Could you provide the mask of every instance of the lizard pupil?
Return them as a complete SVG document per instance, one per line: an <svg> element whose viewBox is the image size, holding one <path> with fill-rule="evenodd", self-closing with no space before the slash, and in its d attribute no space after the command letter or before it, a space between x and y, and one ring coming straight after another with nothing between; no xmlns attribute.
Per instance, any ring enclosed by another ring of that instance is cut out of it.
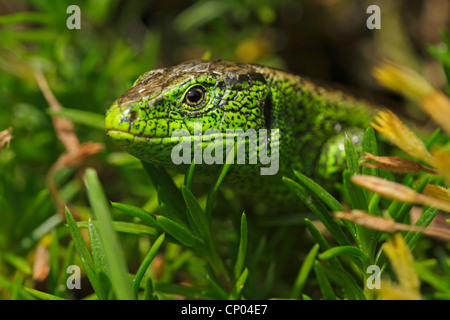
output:
<svg viewBox="0 0 450 320"><path fill-rule="evenodd" d="M190 106L194 106L198 105L202 103L205 97L204 89L202 87L198 86L197 86L188 90L188 91L185 97L186 103L190 105Z"/></svg>

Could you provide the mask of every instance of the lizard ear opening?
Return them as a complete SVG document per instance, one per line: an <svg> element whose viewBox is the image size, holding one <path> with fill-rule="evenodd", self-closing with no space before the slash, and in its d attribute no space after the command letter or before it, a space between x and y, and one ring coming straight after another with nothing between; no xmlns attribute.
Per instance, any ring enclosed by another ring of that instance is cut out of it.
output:
<svg viewBox="0 0 450 320"><path fill-rule="evenodd" d="M265 100L264 108L263 113L264 113L265 127L268 130L270 130L272 126L272 101L270 92L269 92Z"/></svg>

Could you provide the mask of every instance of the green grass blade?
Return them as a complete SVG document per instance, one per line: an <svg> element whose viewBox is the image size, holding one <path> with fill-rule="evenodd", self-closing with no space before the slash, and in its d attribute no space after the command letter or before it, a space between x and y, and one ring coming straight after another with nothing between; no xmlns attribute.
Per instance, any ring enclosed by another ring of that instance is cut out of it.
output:
<svg viewBox="0 0 450 320"><path fill-rule="evenodd" d="M13 284L11 288L10 296L10 300L19 300L22 294L22 292L25 292L27 294L23 286L24 275L22 273L18 273L15 278Z"/></svg>
<svg viewBox="0 0 450 320"><path fill-rule="evenodd" d="M337 200L323 188L311 179L307 177L298 171L294 170L295 175L305 187L309 189L313 193L328 206L331 210L336 211L343 211L343 207L341 203Z"/></svg>
<svg viewBox="0 0 450 320"><path fill-rule="evenodd" d="M73 265L74 257L75 246L73 241L70 241L64 253L63 261L62 266L62 270L67 270L67 268L71 265ZM66 272L61 272L59 277L58 286L58 290L57 292L59 293L64 290L65 290L67 281L69 274Z"/></svg>
<svg viewBox="0 0 450 320"><path fill-rule="evenodd" d="M375 132L372 127L368 127L365 133L364 139L364 143L363 148L364 152L367 152L377 156L378 154L378 147ZM378 168L371 168L363 166L362 169L362 174L376 176L378 176Z"/></svg>
<svg viewBox="0 0 450 320"><path fill-rule="evenodd" d="M144 296L143 299L146 300L157 300L157 296L154 293L153 283L151 278L149 277L148 277L145 282Z"/></svg>
<svg viewBox="0 0 450 320"><path fill-rule="evenodd" d="M347 169L354 174L360 174L359 163L359 157L357 153L354 145L351 139L347 136L345 138L344 145L346 156L347 165Z"/></svg>
<svg viewBox="0 0 450 320"><path fill-rule="evenodd" d="M237 151L245 142L245 140L244 140L236 144L235 145L233 150L232 150L226 155L226 159L221 171L215 183L209 192L206 204L205 213L209 221L211 219L211 215L212 211L220 186L225 178L228 171L234 160Z"/></svg>
<svg viewBox="0 0 450 320"><path fill-rule="evenodd" d="M344 184L346 188L353 209L359 209L367 211L367 204L366 195L362 189L353 184L350 180L350 176L360 174L359 163L359 157L357 153L354 145L350 138L346 136L344 144L347 164L347 168L344 172Z"/></svg>
<svg viewBox="0 0 450 320"><path fill-rule="evenodd" d="M197 237L193 234L187 229L181 225L172 220L168 219L167 217L161 216L155 216L158 223L162 228L166 232L182 244L186 246L191 248L200 253L205 250L205 246L202 240Z"/></svg>
<svg viewBox="0 0 450 320"><path fill-rule="evenodd" d="M323 269L322 265L318 261L314 261L314 269L319 287L321 291L323 299L326 300L337 300L337 298L329 281Z"/></svg>
<svg viewBox="0 0 450 320"><path fill-rule="evenodd" d="M15 278L13 283L10 279L8 279L0 273L0 287L1 285L3 291L8 291L12 292L10 297L12 301L13 290L17 292L13 294L20 296L21 299L30 300L37 300L36 297L27 292L25 287L22 286L23 280L23 275L19 277L22 279Z"/></svg>
<svg viewBox="0 0 450 320"><path fill-rule="evenodd" d="M17 269L21 271L25 274L30 275L32 271L32 270L30 266L26 260L21 257L9 252L4 252L2 256L6 262L7 262Z"/></svg>
<svg viewBox="0 0 450 320"><path fill-rule="evenodd" d="M405 222L406 217L407 218L410 211L413 206L413 204L407 203L403 203L399 210L396 212L395 216L391 217L398 222ZM418 193L422 193L428 182L428 177L425 177L419 184L418 186L413 189Z"/></svg>
<svg viewBox="0 0 450 320"><path fill-rule="evenodd" d="M17 231L26 229L28 224L31 219L36 218L36 212L39 212L39 210L46 207L49 203L49 189L43 189L38 192L24 209L24 211L21 216L23 217L15 225L14 231ZM59 219L61 217L58 215ZM52 227L50 230L54 228Z"/></svg>
<svg viewBox="0 0 450 320"><path fill-rule="evenodd" d="M151 226L155 228L160 228L155 219L150 213L143 209L139 207L125 204L116 202L111 202L111 204L114 208L138 218L146 222Z"/></svg>
<svg viewBox="0 0 450 320"><path fill-rule="evenodd" d="M161 189L161 192L157 194L160 196L160 200L166 204L170 204L174 207L174 211L177 215L179 219L185 223L187 223L185 215L186 209L181 192L175 185L172 179L166 171L162 168L156 165L151 164L147 162L141 162L145 170L149 175L154 184Z"/></svg>
<svg viewBox="0 0 450 320"><path fill-rule="evenodd" d="M50 271L47 278L48 283L47 284L47 291L53 294L57 293L57 288L59 268L59 242L57 233L55 228L51 232L51 240L49 248L49 259Z"/></svg>
<svg viewBox="0 0 450 320"><path fill-rule="evenodd" d="M352 246L337 246L339 247L334 247L327 250L318 255L319 259L324 260L328 260L334 257L336 257L342 254L346 254L359 259L362 263L366 263L369 259L367 255L365 253L358 249Z"/></svg>
<svg viewBox="0 0 450 320"><path fill-rule="evenodd" d="M290 295L290 298L297 299L301 296L302 292L314 263L314 261L318 253L320 246L316 243L310 250L307 255L299 271Z"/></svg>
<svg viewBox="0 0 450 320"><path fill-rule="evenodd" d="M373 128L369 126L366 130L364 137L363 151L372 154L376 156L378 155L378 147L375 132ZM378 168L371 168L364 166L362 166L362 174L366 175L377 176L378 176ZM366 196L367 201L369 202L376 193L373 192L368 190L364 189L363 193L364 192ZM373 163L375 161L369 161L369 163Z"/></svg>
<svg viewBox="0 0 450 320"><path fill-rule="evenodd" d="M340 261L335 257L334 257L329 260L330 268L331 268L340 274L340 279L338 276L339 283L344 290L346 290L353 299L359 298L363 298L364 295L357 285L355 280L350 273L347 272L343 267ZM332 247L323 236L311 222L309 219L305 219L306 226L315 240L323 251L328 250ZM344 260L348 264L350 268L356 272L359 272L360 268L351 261L349 262ZM343 278L346 281L342 281Z"/></svg>
<svg viewBox="0 0 450 320"><path fill-rule="evenodd" d="M112 221L112 225L115 231L118 232L131 234L138 235L143 235L153 237L157 237L160 233L160 232L151 227L144 225L136 223L119 221ZM76 223L79 228L88 228L88 221L81 221ZM93 221L94 225L96 224L96 221Z"/></svg>
<svg viewBox="0 0 450 320"><path fill-rule="evenodd" d="M300 199L304 203L308 206L308 207L318 218L325 226L340 245L351 245L351 244L347 237L333 217L322 203L318 200L305 188L289 178L283 177L284 182Z"/></svg>
<svg viewBox="0 0 450 320"><path fill-rule="evenodd" d="M4 15L0 16L0 24L4 25L9 24L27 23L46 24L51 23L49 16L41 12L18 12L16 13L11 13L7 15Z"/></svg>
<svg viewBox="0 0 450 320"><path fill-rule="evenodd" d="M359 187L354 184L351 180L352 172L349 170L345 170L343 173L344 181L344 185L352 207L354 209L359 209L367 211L368 209L366 198L364 191ZM370 230L363 226L356 224L354 230L354 238L360 248L361 248L368 253L370 240L373 236L376 231Z"/></svg>
<svg viewBox="0 0 450 320"><path fill-rule="evenodd" d="M265 276L265 280L261 291L262 296L265 297L269 296L270 292L271 288L272 289L274 281L275 281L276 263L276 262L274 259L272 262L271 260L269 267Z"/></svg>
<svg viewBox="0 0 450 320"><path fill-rule="evenodd" d="M398 217L399 215L399 211L401 210L402 206L405 208L403 205L404 205L404 203L394 200L393 199L387 209L387 211L392 218ZM413 178L411 174L407 174L404 178L402 184L406 186L411 187L413 180Z"/></svg>
<svg viewBox="0 0 450 320"><path fill-rule="evenodd" d="M111 214L102 188L98 179L97 174L93 168L87 168L85 175L88 197L88 198L97 221L98 221L98 230L101 241L109 269L109 273L111 277L111 284L118 299L125 300L133 299L134 297L128 275L125 259L116 233L113 228Z"/></svg>
<svg viewBox="0 0 450 320"><path fill-rule="evenodd" d="M102 289L99 284L96 274L95 266L86 244L72 215L67 207L65 209L65 214L71 236L77 251L80 256L83 267L90 282L95 292L96 292L100 299L104 299L105 297L101 295Z"/></svg>
<svg viewBox="0 0 450 320"><path fill-rule="evenodd" d="M186 186L182 186L182 193L186 203L188 210L189 220L193 224L192 228L201 238L204 242L208 253L208 257L210 260L214 269L217 273L222 275L227 276L227 273L222 261L215 247L210 227L209 220L201 208L198 202L190 190Z"/></svg>
<svg viewBox="0 0 450 320"><path fill-rule="evenodd" d="M327 278L331 280L334 283L339 286L343 289L345 293L345 297L350 300L365 300L366 298L363 292L358 284L352 276L346 271L341 268L335 268L330 265L330 268L323 268Z"/></svg>
<svg viewBox="0 0 450 320"><path fill-rule="evenodd" d="M190 217L189 221L191 221L191 229L204 240L207 245L212 241L211 236L211 232L208 219L207 218L194 195L192 193L186 186L182 186L182 194L188 210L189 217Z"/></svg>
<svg viewBox="0 0 450 320"><path fill-rule="evenodd" d="M377 193L374 193L369 203L368 208L368 212L373 215L377 215L380 216L381 214L381 213L378 207L381 199L381 195Z"/></svg>
<svg viewBox="0 0 450 320"><path fill-rule="evenodd" d="M440 136L441 130L438 126L438 129L437 127L431 136L430 135L426 142L426 148L429 149L431 149L430 148L438 138Z"/></svg>
<svg viewBox="0 0 450 320"><path fill-rule="evenodd" d="M194 174L195 172L195 163L193 158L192 161L190 165L189 169L186 175L185 174L185 178L184 185L190 190L192 190Z"/></svg>
<svg viewBox="0 0 450 320"><path fill-rule="evenodd" d="M187 215L185 214L182 216L179 214L173 204L169 202L162 202L159 207L159 209L160 215L164 216L169 219L189 229L190 223L187 218ZM158 189L158 194L160 194L162 189Z"/></svg>
<svg viewBox="0 0 450 320"><path fill-rule="evenodd" d="M114 292L112 289L112 285L110 280L110 276L103 270L97 270L97 274L98 282L101 288L102 292L102 296L106 297L105 299L109 300L113 300L115 298L114 296Z"/></svg>
<svg viewBox="0 0 450 320"><path fill-rule="evenodd" d="M416 226L425 227L429 225L435 217L439 211L440 210L432 207L429 207L420 217L416 222L415 224ZM409 248L413 248L416 242L421 238L422 234L423 233L415 232L409 232L405 235L404 239L407 244Z"/></svg>
<svg viewBox="0 0 450 320"><path fill-rule="evenodd" d="M164 240L165 236L165 234L161 234L155 241L140 266L136 274L134 279L134 283L133 287L136 298L137 298L138 292L139 287L143 277L144 277L146 271L156 255Z"/></svg>
<svg viewBox="0 0 450 320"><path fill-rule="evenodd" d="M88 224L88 230L91 250L93 261L97 272L102 271L106 274L108 274L108 271L105 253L99 236L98 231L93 222L89 217Z"/></svg>
<svg viewBox="0 0 450 320"><path fill-rule="evenodd" d="M33 230L30 235L22 239L20 245L23 249L27 249L31 247L32 245L38 241L46 234L50 232L60 224L64 221L63 220L59 214L55 214L49 217Z"/></svg>
<svg viewBox="0 0 450 320"><path fill-rule="evenodd" d="M206 278L210 286L217 294L219 299L225 300L228 299L228 295L227 294L220 285L218 285L216 281L214 281L210 274L207 274Z"/></svg>
<svg viewBox="0 0 450 320"><path fill-rule="evenodd" d="M166 294L170 294L179 295L183 296L189 299L197 299L205 297L203 289L188 286L162 282L154 282L153 285L154 291Z"/></svg>
<svg viewBox="0 0 450 320"><path fill-rule="evenodd" d="M429 269L422 264L418 262L414 263L414 268L416 271L420 279L435 288L435 289L447 294L450 294L450 282L448 278L444 279L440 277L434 272Z"/></svg>
<svg viewBox="0 0 450 320"><path fill-rule="evenodd" d="M236 262L234 266L234 275L236 279L242 272L244 268L247 249L248 234L247 225L247 221L245 213L242 213L241 219L240 238L239 247Z"/></svg>
<svg viewBox="0 0 450 320"><path fill-rule="evenodd" d="M231 164L227 162L223 165L223 166L222 170L219 176L208 195L205 212L208 219L209 220L211 219L211 215L212 211L220 186L224 179L229 169Z"/></svg>
<svg viewBox="0 0 450 320"><path fill-rule="evenodd" d="M248 276L248 270L246 267L244 270L237 280L234 286L231 294L229 298L230 300L234 300L238 299L243 289Z"/></svg>
<svg viewBox="0 0 450 320"><path fill-rule="evenodd" d="M358 209L367 211L368 208L364 192L361 188L355 185L350 179L353 174L351 171L346 169L343 173L344 185L348 195L352 209Z"/></svg>
<svg viewBox="0 0 450 320"><path fill-rule="evenodd" d="M66 299L50 294L40 291L30 288L25 287L24 289L29 293L36 297L37 298L43 300L66 300Z"/></svg>
<svg viewBox="0 0 450 320"><path fill-rule="evenodd" d="M330 248L331 248L331 246L325 238L314 225L311 221L310 219L305 218L305 224L311 235L317 244L319 244L320 248L324 251Z"/></svg>

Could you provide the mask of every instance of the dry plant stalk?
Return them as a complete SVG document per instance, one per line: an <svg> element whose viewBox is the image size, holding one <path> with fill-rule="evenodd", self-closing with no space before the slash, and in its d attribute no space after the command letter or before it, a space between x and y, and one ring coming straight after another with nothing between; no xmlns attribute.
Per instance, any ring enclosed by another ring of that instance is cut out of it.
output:
<svg viewBox="0 0 450 320"><path fill-rule="evenodd" d="M374 77L385 87L398 93L412 100L418 101L422 109L430 115L432 119L448 133L450 133L450 99L442 92L436 89L425 79L417 73L407 68L395 64L391 62L384 62L381 66L374 69L373 72Z"/></svg>
<svg viewBox="0 0 450 320"><path fill-rule="evenodd" d="M335 212L334 214L336 218L347 220L368 228L381 231L390 233L399 231L412 232L419 232L425 235L429 236L445 241L450 241L450 232L448 229L433 227L422 227L413 225L409 225L396 222L392 219L385 218L378 216L374 216L362 210L352 210L349 212Z"/></svg>
<svg viewBox="0 0 450 320"><path fill-rule="evenodd" d="M81 166L86 159L102 150L104 146L100 143L88 142L80 145L78 138L75 133L73 123L67 118L53 115L51 117L57 136L66 148L66 152L63 153L51 167L48 171L46 181L52 196L60 209L59 212L64 218L64 202L54 181L54 176L57 171L63 167L76 166ZM52 92L42 72L40 71L35 71L35 77L38 85L51 109L56 110L62 110L63 108ZM76 212L73 212L76 216Z"/></svg>
<svg viewBox="0 0 450 320"><path fill-rule="evenodd" d="M50 242L54 240L50 235L45 235L39 242L35 254L32 274L33 280L41 282L45 281L50 271L50 259L49 248Z"/></svg>
<svg viewBox="0 0 450 320"><path fill-rule="evenodd" d="M366 162L362 163L363 166L371 168L378 168L386 170L393 172L402 173L415 173L424 172L432 174L439 174L436 170L424 167L419 163L415 161L411 160L404 159L399 157L393 157L376 156L370 153L365 152L365 156L362 161L375 161L378 163L368 163Z"/></svg>
<svg viewBox="0 0 450 320"><path fill-rule="evenodd" d="M12 128L8 128L0 132L0 150L4 147L5 143L8 147L9 150L10 143L13 137L12 134Z"/></svg>
<svg viewBox="0 0 450 320"><path fill-rule="evenodd" d="M450 212L450 201L448 201L418 193L414 190L401 184L383 179L378 177L366 175L355 175L351 177L352 182L362 187L375 192L387 198L408 203L417 203L438 208L447 212Z"/></svg>

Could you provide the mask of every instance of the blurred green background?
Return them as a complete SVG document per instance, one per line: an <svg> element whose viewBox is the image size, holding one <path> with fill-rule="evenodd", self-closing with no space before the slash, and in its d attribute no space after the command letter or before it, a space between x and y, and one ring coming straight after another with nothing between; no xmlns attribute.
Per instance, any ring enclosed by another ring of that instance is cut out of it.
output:
<svg viewBox="0 0 450 320"><path fill-rule="evenodd" d="M11 127L13 139L0 150L0 298L24 298L23 292L14 287L24 285L55 293L56 284L64 272L55 274L56 266L51 267L50 275L38 280L33 272L38 245L48 246L45 235L60 239L59 260L63 260L68 234L46 181L50 168L65 149L55 134L48 105L37 85L31 70L42 70L54 94L65 109L83 111L74 114L75 132L81 142L90 141L104 143L105 149L89 158L79 167L67 167L59 170L54 178L61 198L74 207L84 221L90 213L82 179L84 167L95 167L109 200L142 206L150 211L157 210L155 192L139 164L106 138L102 121L105 111L145 71L203 57L230 59L242 62L266 64L329 82L338 82L391 108L403 108L405 101L381 89L372 78L370 70L383 59L389 59L419 71L437 87L445 89L446 82L443 67L430 53L430 46L440 46L441 30L450 26L450 4L449 0L377 1L382 11L380 31L366 28L366 8L374 1L340 0L296 1L292 0L211 0L190 1L87 0L83 1L54 0L0 0L0 131ZM285 222L280 219L271 226L276 226L271 244L278 255L277 259L297 270L305 254L291 257L290 250L297 242L309 242L296 228L288 242L277 243L276 238L301 219L292 219L287 213ZM130 269L140 261L149 243L139 237L124 235L123 243ZM69 30L66 26L67 6L77 4L81 10L81 30ZM242 210L239 203L232 203L230 207L218 208L224 216L234 214L232 220L237 221ZM267 287L260 298L283 293L285 284L280 282L276 288ZM178 283L187 280L186 271L172 272L166 279ZM401 110L409 116L420 120L424 116L416 107ZM169 265L178 253L174 250L159 263ZM284 269L277 269L274 274L290 274ZM115 217L124 220L129 219L115 211ZM88 290L79 293L80 297L90 294Z"/></svg>

